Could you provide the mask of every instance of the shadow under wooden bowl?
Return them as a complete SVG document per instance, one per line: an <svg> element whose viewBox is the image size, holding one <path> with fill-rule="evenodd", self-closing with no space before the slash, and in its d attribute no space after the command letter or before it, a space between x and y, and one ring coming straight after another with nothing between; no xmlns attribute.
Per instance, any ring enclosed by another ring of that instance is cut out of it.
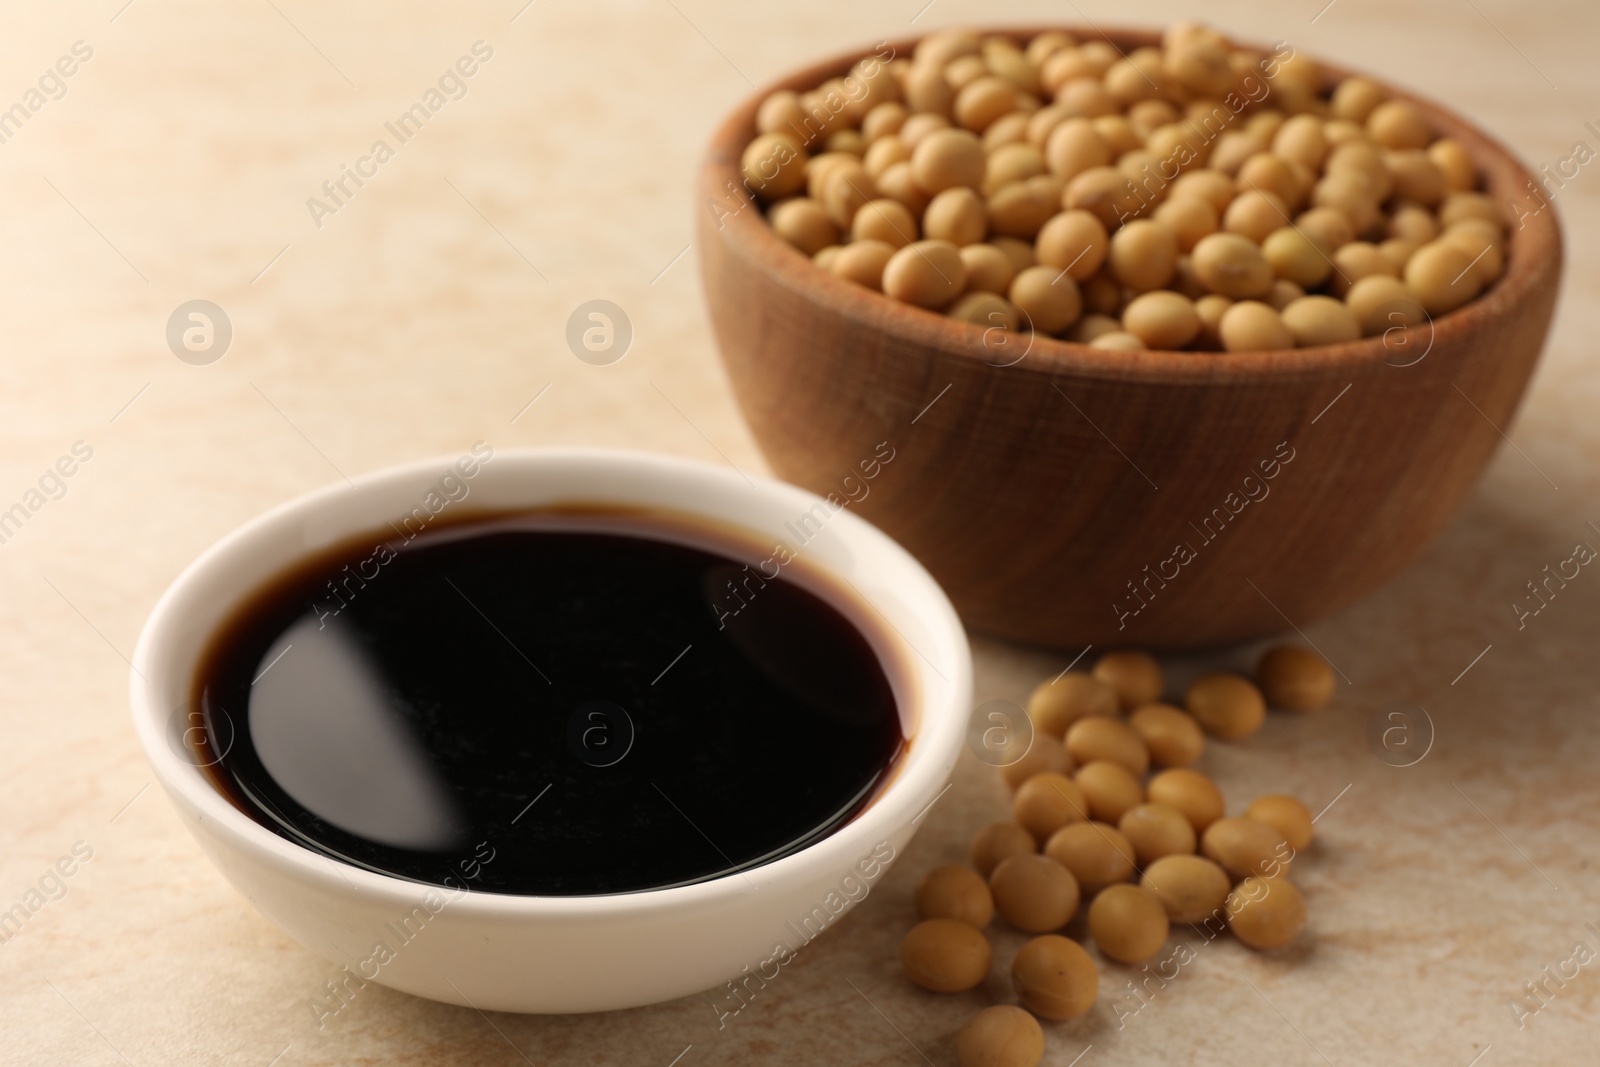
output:
<svg viewBox="0 0 1600 1067"><path fill-rule="evenodd" d="M1296 350L1228 353L1106 351L1041 336L997 335L835 278L776 236L741 185L739 154L753 136L756 105L773 88L808 89L845 72L865 49L802 70L745 100L716 132L698 180L698 240L706 298L725 367L756 441L779 476L848 506L905 544L944 585L969 627L1011 639L1061 647L1133 645L1169 650L1225 644L1305 625L1350 603L1394 575L1434 539L1473 487L1511 420L1543 345L1557 293L1563 250L1554 211L1536 200L1531 176L1506 149L1459 116L1389 85L1471 153L1512 226L1504 274L1479 299L1428 324L1346 344ZM1115 30L1103 35L1122 50L1158 42L1154 32ZM791 525L800 552L807 530L829 517L820 511ZM1100 33L1063 26L1084 41ZM909 55L909 40L891 43L898 55ZM1038 28L1000 30L1024 39ZM1323 63L1330 82L1347 73Z"/></svg>

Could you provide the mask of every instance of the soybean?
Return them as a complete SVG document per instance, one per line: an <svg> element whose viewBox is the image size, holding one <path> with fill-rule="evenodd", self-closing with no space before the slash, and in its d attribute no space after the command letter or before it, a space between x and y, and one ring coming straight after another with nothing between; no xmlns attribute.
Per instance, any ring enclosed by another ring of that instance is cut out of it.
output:
<svg viewBox="0 0 1600 1067"><path fill-rule="evenodd" d="M999 863L1010 856L1036 853L1038 845L1032 834L1019 824L1012 822L997 822L987 826L975 836L971 851L972 865L980 875L987 879Z"/></svg>
<svg viewBox="0 0 1600 1067"><path fill-rule="evenodd" d="M1115 825L1128 810L1145 800L1145 792L1137 777L1120 764L1101 759L1088 762L1075 772L1073 780L1079 786L1086 803L1089 816L1100 821Z"/></svg>
<svg viewBox="0 0 1600 1067"><path fill-rule="evenodd" d="M980 188L985 170L985 160L982 146L977 137L966 130L947 128L933 130L918 141L913 150L911 158L912 173L919 186L931 195L951 188L962 186Z"/></svg>
<svg viewBox="0 0 1600 1067"><path fill-rule="evenodd" d="M807 155L791 136L781 133L763 133L750 142L741 156L741 167L746 183L764 199L770 201L793 195L801 190L805 183Z"/></svg>
<svg viewBox="0 0 1600 1067"><path fill-rule="evenodd" d="M1226 904L1229 927L1236 937L1247 946L1260 950L1279 948L1289 944L1305 926L1306 910L1303 895L1287 878L1264 879L1252 877L1246 879L1230 893Z"/></svg>
<svg viewBox="0 0 1600 1067"><path fill-rule="evenodd" d="M788 242L808 255L813 255L824 248L838 243L839 232L823 205L807 197L798 197L775 204L769 215L769 220L775 231Z"/></svg>
<svg viewBox="0 0 1600 1067"><path fill-rule="evenodd" d="M1171 923L1198 923L1223 911L1232 884L1227 873L1211 859L1196 855L1171 855L1156 860L1146 868L1139 884L1154 895L1162 904Z"/></svg>
<svg viewBox="0 0 1600 1067"><path fill-rule="evenodd" d="M1035 248L1039 263L1065 271L1074 281L1083 282L1094 276L1105 261L1109 241L1104 224L1091 212L1080 210L1068 210L1052 216L1039 230Z"/></svg>
<svg viewBox="0 0 1600 1067"><path fill-rule="evenodd" d="M861 239L839 248L828 268L837 276L875 290L882 291L884 271L897 250L896 246L879 240Z"/></svg>
<svg viewBox="0 0 1600 1067"><path fill-rule="evenodd" d="M1139 885L1112 885L1095 897L1090 906L1088 917L1090 935L1103 953L1116 961L1128 964L1139 963L1154 956L1165 942L1169 931L1169 920L1161 901Z"/></svg>
<svg viewBox="0 0 1600 1067"><path fill-rule="evenodd" d="M1164 683L1162 669L1155 657L1146 652L1134 650L1115 650L1103 654L1096 662L1091 672L1093 677L1113 689L1117 696L1121 709L1126 712L1161 699Z"/></svg>
<svg viewBox="0 0 1600 1067"><path fill-rule="evenodd" d="M1091 821L1069 824L1054 833L1045 845L1044 854L1059 863L1072 873L1082 891L1091 895L1109 885L1130 880L1134 874L1136 857L1135 846L1116 826Z"/></svg>
<svg viewBox="0 0 1600 1067"><path fill-rule="evenodd" d="M995 294L986 292L969 292L959 299L945 311L952 319L972 323L990 329L997 328L1015 332L1018 328L1020 317L1018 309L1007 300Z"/></svg>
<svg viewBox="0 0 1600 1067"><path fill-rule="evenodd" d="M1074 764L1059 739L1042 732L1035 732L1029 748L1021 758L1001 768L1002 776L1008 787L1014 790L1035 775L1046 772L1067 775L1074 769Z"/></svg>
<svg viewBox="0 0 1600 1067"><path fill-rule="evenodd" d="M965 991L982 983L990 967L992 950L985 936L971 925L948 918L935 918L918 923L906 936L901 945L902 968L909 979L917 985L934 992L948 993Z"/></svg>
<svg viewBox="0 0 1600 1067"><path fill-rule="evenodd" d="M943 308L954 302L966 285L966 267L955 245L943 240L924 240L909 244L898 250L885 267L883 277L884 292L897 299L929 309Z"/></svg>
<svg viewBox="0 0 1600 1067"><path fill-rule="evenodd" d="M1448 312L1466 303L1476 296L1481 286L1481 279L1472 272L1473 258L1466 250L1454 242L1435 240L1419 248L1406 263L1403 277L1425 311L1432 315Z"/></svg>
<svg viewBox="0 0 1600 1067"><path fill-rule="evenodd" d="M1185 816L1197 833L1202 833L1224 813L1223 797L1213 781L1202 773L1186 768L1175 768L1158 773L1150 779L1147 789L1149 802L1173 807Z"/></svg>
<svg viewBox="0 0 1600 1067"><path fill-rule="evenodd" d="M1333 345L1356 340L1362 336L1362 330L1354 315L1344 303L1332 297L1323 295L1308 295L1292 301L1280 312L1282 320L1299 346Z"/></svg>
<svg viewBox="0 0 1600 1067"><path fill-rule="evenodd" d="M919 885L916 892L916 902L919 914L925 919L938 918L954 919L979 929L987 926L993 916L994 904L985 877L972 868L958 864L949 864L937 868L928 874Z"/></svg>
<svg viewBox="0 0 1600 1067"><path fill-rule="evenodd" d="M1141 734L1128 724L1112 718L1094 716L1077 721L1069 728L1065 740L1066 751L1078 765L1086 764L1095 760L1106 760L1120 765L1136 777L1142 777L1148 769L1150 759L1148 750Z"/></svg>
<svg viewBox="0 0 1600 1067"><path fill-rule="evenodd" d="M1284 795L1268 795L1257 798L1246 808L1245 817L1268 825L1275 829L1296 852L1303 850L1309 846L1313 837L1313 818L1306 806L1293 797Z"/></svg>
<svg viewBox="0 0 1600 1067"><path fill-rule="evenodd" d="M1043 1056L1044 1040L1042 1028L1032 1014L1022 1008L1010 1005L994 1005L980 1011L962 1027L957 1037L957 1058L961 1067L1037 1067Z"/></svg>
<svg viewBox="0 0 1600 1067"><path fill-rule="evenodd" d="M1021 270L1013 280L1008 292L1009 297L1034 332L1052 335L1060 334L1077 321L1082 311L1082 298L1076 282L1064 272L1042 265Z"/></svg>
<svg viewBox="0 0 1600 1067"><path fill-rule="evenodd" d="M1079 887L1071 873L1054 860L1038 854L1012 856L1002 861L990 876L990 887L997 911L1004 920L1016 929L1029 933L1045 933L1060 929L1077 913L1080 897Z"/></svg>
<svg viewBox="0 0 1600 1067"><path fill-rule="evenodd" d="M1144 803L1128 809L1117 826L1124 837L1132 846L1135 857L1140 865L1145 866L1165 856L1194 853L1197 842L1195 831L1184 815L1175 808L1164 804Z"/></svg>
<svg viewBox="0 0 1600 1067"><path fill-rule="evenodd" d="M1046 840L1064 825L1088 819L1093 808L1086 795L1086 790L1075 780L1058 773L1046 772L1032 776L1020 786L1013 798L1013 818L1037 840Z"/></svg>
<svg viewBox="0 0 1600 1067"><path fill-rule="evenodd" d="M1143 739L1151 757L1151 762L1160 767L1186 767L1198 760L1204 749L1204 733L1197 720L1187 712L1167 704L1151 703L1138 708L1130 715L1128 723Z"/></svg>
<svg viewBox="0 0 1600 1067"><path fill-rule="evenodd" d="M1111 236L1108 260L1112 272L1121 284L1137 292L1159 289L1171 279L1179 252L1177 234L1164 224L1151 220L1137 219L1127 224Z"/></svg>
<svg viewBox="0 0 1600 1067"><path fill-rule="evenodd" d="M1398 278L1384 275L1372 275L1358 280L1352 285L1345 298L1347 306L1356 318L1366 336L1381 335L1394 328L1406 328L1424 324L1428 318L1420 303L1407 285Z"/></svg>
<svg viewBox="0 0 1600 1067"><path fill-rule="evenodd" d="M1185 698L1186 708L1208 733L1226 740L1236 740L1251 735L1260 727L1265 716L1265 703L1259 690L1249 680L1235 674L1219 672L1203 676L1190 685Z"/></svg>
<svg viewBox="0 0 1600 1067"><path fill-rule="evenodd" d="M1317 653L1292 645L1281 645L1268 650L1262 657L1257 668L1257 678L1263 697L1270 706L1296 712L1314 711L1324 706L1332 696L1335 686L1334 672L1328 663Z"/></svg>
<svg viewBox="0 0 1600 1067"><path fill-rule="evenodd" d="M977 243L961 247L960 254L967 269L969 290L1001 294L1007 292L1016 272L1011 260L1002 250L993 244Z"/></svg>
<svg viewBox="0 0 1600 1067"><path fill-rule="evenodd" d="M977 243L986 236L988 224L983 201L974 190L962 186L946 189L933 197L923 215L923 230L927 237L948 241L958 247Z"/></svg>
<svg viewBox="0 0 1600 1067"><path fill-rule="evenodd" d="M853 241L876 240L898 249L918 240L919 233L916 219L906 207L894 199L881 198L869 201L856 210L851 223L850 232Z"/></svg>
<svg viewBox="0 0 1600 1067"><path fill-rule="evenodd" d="M1122 320L1126 331L1136 336L1150 348L1165 349L1180 349L1188 345L1200 332L1201 321L1192 301L1179 293L1161 290L1144 293L1134 298L1123 311Z"/></svg>
<svg viewBox="0 0 1600 1067"><path fill-rule="evenodd" d="M1087 716L1115 717L1119 710L1119 701L1115 690L1087 672L1069 670L1052 680L1037 687L1030 697L1027 710L1035 729L1061 739L1073 723Z"/></svg>
<svg viewBox="0 0 1600 1067"><path fill-rule="evenodd" d="M1393 327L1416 325L1472 301L1500 277L1507 263L1506 223L1465 144L1437 135L1422 109L1363 77L1344 78L1327 93L1315 63L1300 55L1277 60L1271 104L1235 117L1219 105L1264 69L1260 57L1203 28L1188 26L1124 55L1100 40L1076 44L1054 31L1024 41L963 31L938 31L919 42L912 59L867 59L809 91L776 90L756 107L755 132L739 158L745 187L765 209L774 231L823 267L901 300L991 329L1038 332L1113 351L1262 351L1343 344L1382 334L1387 348ZM900 248L937 240L973 255L924 248L923 263L845 253L863 240ZM1405 284L1405 298L1392 285L1356 287L1380 276Z"/></svg>
<svg viewBox="0 0 1600 1067"><path fill-rule="evenodd" d="M1202 853L1217 863L1237 881L1251 876L1274 877L1288 868L1294 853L1280 833L1270 825L1248 818L1229 817L1220 819L1211 824L1201 836L1200 847Z"/></svg>
<svg viewBox="0 0 1600 1067"><path fill-rule="evenodd" d="M1274 278L1273 268L1257 245L1240 234L1219 232L1205 236L1196 245L1191 256L1196 274L1213 292L1237 299L1243 299L1263 296L1271 289Z"/></svg>
<svg viewBox="0 0 1600 1067"><path fill-rule="evenodd" d="M1098 969L1086 951L1075 941L1058 935L1048 934L1031 939L1019 951L1012 964L1012 980L1022 1006L1040 1017L1052 1020L1065 1020L1081 1017L1092 1008L1098 996L1099 978Z"/></svg>

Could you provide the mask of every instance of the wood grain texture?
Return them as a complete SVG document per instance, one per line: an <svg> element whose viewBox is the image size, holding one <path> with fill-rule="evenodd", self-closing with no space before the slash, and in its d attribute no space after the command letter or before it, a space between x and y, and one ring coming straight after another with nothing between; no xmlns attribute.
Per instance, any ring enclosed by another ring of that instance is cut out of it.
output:
<svg viewBox="0 0 1600 1067"><path fill-rule="evenodd" d="M1325 617L1392 577L1434 540L1471 491L1511 419L1543 346L1559 283L1563 250L1554 211L1542 211L1513 233L1503 277L1478 300L1425 326L1334 347L1254 353L1107 352L1044 337L998 345L992 332L888 299L828 275L777 237L739 189L738 154L754 133L754 107L771 87L806 88L845 71L859 52L806 69L749 98L716 133L701 174L699 237L706 296L722 357L752 432L777 475L822 493L842 493L842 481L885 440L897 457L855 507L911 549L946 587L969 626L1011 639L1060 647L1133 644L1167 650L1228 644ZM1526 200L1529 174L1503 147L1446 109L1391 87L1469 149L1485 175L1486 191L1500 202ZM1156 40L1146 31L1107 31L1124 50Z"/></svg>

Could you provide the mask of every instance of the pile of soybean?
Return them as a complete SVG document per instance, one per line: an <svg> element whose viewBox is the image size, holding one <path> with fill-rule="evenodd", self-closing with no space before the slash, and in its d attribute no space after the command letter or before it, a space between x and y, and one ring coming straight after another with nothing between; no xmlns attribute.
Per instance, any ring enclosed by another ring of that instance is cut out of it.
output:
<svg viewBox="0 0 1600 1067"><path fill-rule="evenodd" d="M1111 349L1262 350L1337 344L1425 323L1474 299L1504 271L1506 224L1465 145L1438 134L1424 113L1364 77L1347 77L1328 92L1315 61L1284 46L1269 55L1237 47L1209 28L1184 23L1168 30L1161 45L1122 53L1109 43L1049 31L1024 41L1007 35L943 29L920 40L910 58L873 56L810 92L779 91L764 99L741 163L746 185L765 205L774 230L826 271L897 299L989 328L1036 332Z"/></svg>
<svg viewBox="0 0 1600 1067"><path fill-rule="evenodd" d="M1088 1013L1099 995L1099 968L1080 942L1061 934L1087 901L1086 933L1104 957L1122 964L1141 964L1162 950L1172 924L1190 925L1212 937L1224 927L1252 949L1269 950L1289 945L1306 924L1306 903L1287 872L1313 839L1313 818L1304 804L1288 795L1259 796L1238 817L1227 816L1223 794L1210 778L1194 769L1208 737L1236 741L1260 729L1268 706L1301 713L1322 708L1334 691L1333 671L1320 656L1296 646L1278 646L1262 656L1254 681L1237 674L1212 672L1189 685L1181 708L1162 702L1165 681L1158 661L1138 650L1106 653L1089 672L1069 671L1035 689L1028 703L1035 736L1027 754L1001 771L1013 791L1012 821L989 824L973 840L970 865L950 864L928 873L915 894L921 920L902 941L901 964L911 982L936 993L962 992L985 981L993 954L984 930L995 916L1032 937L1016 955L1010 971L1020 1006L996 1005L977 1013L958 1034L958 1056L963 1067L1034 1067L1043 1055L1042 1020L1067 1020Z"/></svg>

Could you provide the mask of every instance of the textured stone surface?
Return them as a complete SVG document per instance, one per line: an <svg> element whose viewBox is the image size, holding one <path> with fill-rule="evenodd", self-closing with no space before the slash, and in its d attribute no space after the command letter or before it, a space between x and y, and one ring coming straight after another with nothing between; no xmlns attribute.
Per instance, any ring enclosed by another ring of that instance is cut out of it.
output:
<svg viewBox="0 0 1600 1067"><path fill-rule="evenodd" d="M962 858L970 833L1006 810L997 774L967 757L909 852L863 903L719 1030L716 993L618 1015L564 1018L487 1017L370 987L319 1031L307 1003L336 969L284 939L211 869L154 787L128 722L126 661L144 616L170 578L205 546L261 509L335 479L486 439L497 446L591 443L647 448L762 469L715 359L688 245L693 167L713 121L755 82L842 46L990 15L992 5L715 4L701 0L411 5L108 3L14 13L0 46L0 105L9 105L79 39L95 54L0 152L0 322L0 510L16 501L78 440L94 454L0 551L0 910L20 900L77 841L94 854L0 951L0 1061L23 1064L672 1064L954 1064L953 1033L976 1008L1011 997L1006 969L1020 938L996 932L996 971L979 991L941 998L908 987L895 962L917 876L935 863ZM1184 1062L1520 1064L1581 1062L1592 1053L1600 961L1580 971L1519 1031L1508 1002L1583 941L1600 950L1600 834L1597 719L1600 577L1586 569L1520 631L1512 602L1581 538L1600 548L1600 378L1588 358L1596 331L1596 174L1583 168L1558 195L1572 255L1552 343L1520 417L1471 503L1418 565L1362 604L1306 632L1346 675L1332 708L1310 718L1272 717L1257 737L1205 756L1236 811L1258 792L1290 790L1326 813L1296 877L1309 898L1310 929L1291 951L1260 957L1219 939L1119 1029L1117 1005L1137 970L1107 965L1101 1004L1083 1021L1047 1026L1050 1063ZM1595 14L1590 5L1343 0L1272 6L1228 0L1205 9L1225 29L1368 67L1474 115L1536 166L1568 156L1578 139L1600 149ZM316 227L305 204L480 38L495 55L343 208ZM578 362L562 341L567 314L594 297L620 303L636 329L627 358L607 368ZM1393 699L1426 707L1438 734L1425 760L1404 770L1380 763L1363 739L1368 715ZM228 355L205 368L175 360L162 336L171 309L195 297L222 304L236 330ZM1019 699L1067 659L978 639L978 697ZM1078 16L1042 1L1006 6L1018 21ZM1160 1L1137 12L1152 22L1194 14L1191 5ZM1123 8L1084 0L1083 15L1109 25Z"/></svg>

